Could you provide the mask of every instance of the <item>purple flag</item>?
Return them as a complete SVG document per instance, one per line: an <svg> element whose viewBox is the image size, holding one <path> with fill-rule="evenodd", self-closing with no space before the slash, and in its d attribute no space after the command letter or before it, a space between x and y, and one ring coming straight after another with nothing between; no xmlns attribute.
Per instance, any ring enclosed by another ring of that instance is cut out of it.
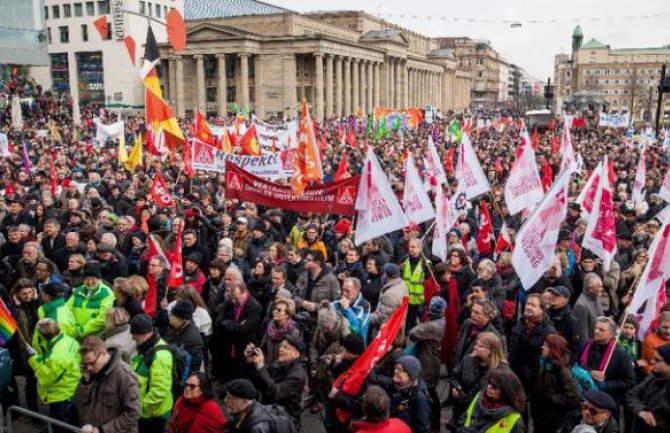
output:
<svg viewBox="0 0 670 433"><path fill-rule="evenodd" d="M31 169L29 157L28 152L28 150L26 146L26 142L24 140L22 148L22 152L23 166L28 175L32 174L31 173Z"/></svg>

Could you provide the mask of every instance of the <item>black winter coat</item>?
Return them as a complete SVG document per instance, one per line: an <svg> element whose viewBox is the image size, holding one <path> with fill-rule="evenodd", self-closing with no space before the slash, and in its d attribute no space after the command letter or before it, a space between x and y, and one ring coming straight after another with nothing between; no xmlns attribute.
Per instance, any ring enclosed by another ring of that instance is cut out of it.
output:
<svg viewBox="0 0 670 433"><path fill-rule="evenodd" d="M627 405L635 416L632 429L632 433L661 433L670 431L670 378L662 379L654 374L650 374L638 385L626 394L626 401ZM643 410L652 412L657 424L655 428L649 427L637 414Z"/></svg>
<svg viewBox="0 0 670 433"><path fill-rule="evenodd" d="M198 372L202 363L203 343L202 337L199 331L193 321L189 321L186 325L179 329L169 328L165 337L167 343L183 347L191 356L191 372Z"/></svg>
<svg viewBox="0 0 670 433"><path fill-rule="evenodd" d="M258 370L254 369L250 376L251 379L260 391L262 396L262 402L266 404L277 404L284 407L298 425L299 423L302 410L302 401L303 391L308 379L306 367L304 363L298 359L288 364L273 363L269 366L264 366Z"/></svg>
<svg viewBox="0 0 670 433"><path fill-rule="evenodd" d="M601 390L610 394L613 398L619 402L623 400L626 392L635 386L635 376L632 364L627 354L616 344L611 359L605 373L605 378ZM586 365L581 365L588 370L599 370L601 362L606 354L608 345L604 344L601 345L594 342L591 346L586 361ZM578 361L586 348L586 343L579 353Z"/></svg>
<svg viewBox="0 0 670 433"><path fill-rule="evenodd" d="M553 324L556 331L562 335L569 343L571 351L574 353L583 345L580 339L579 325L577 319L572 313L572 308L569 304L564 307L556 310L549 308L547 313Z"/></svg>
<svg viewBox="0 0 670 433"><path fill-rule="evenodd" d="M527 334L525 324L527 318L521 317L513 329L510 337L509 350L509 360L512 368L526 388L528 390L539 372L539 362L541 351L541 347L545 338L548 334L556 331L548 317L545 315L541 322L538 324Z"/></svg>

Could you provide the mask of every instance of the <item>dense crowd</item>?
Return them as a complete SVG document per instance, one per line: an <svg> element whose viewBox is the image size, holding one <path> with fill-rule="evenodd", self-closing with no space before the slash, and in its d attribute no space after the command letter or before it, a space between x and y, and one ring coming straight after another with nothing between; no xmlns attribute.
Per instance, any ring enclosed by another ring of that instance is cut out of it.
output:
<svg viewBox="0 0 670 433"><path fill-rule="evenodd" d="M81 127L74 128L71 100L14 77L13 90L32 101L22 103L23 131L11 130L11 105L0 113L0 130L8 135L10 157L0 159L0 293L19 327L6 346L13 360L13 381L2 393L2 409L19 402L19 375L29 409L47 406L50 416L94 433L300 432L304 413L321 414L327 432L437 432L445 428L458 433L534 432L670 432L670 305L663 306L655 328L641 336L634 316L623 316L660 225L654 217L664 206L657 194L670 162L660 143L649 145L645 204L632 206L630 199L639 152L623 130L599 128L592 118L572 132L575 149L583 158L583 169L572 177L570 206L551 267L533 287L522 287L509 248L496 254L493 247L504 224L513 239L522 222L521 214L511 216L501 193L521 137L516 116L504 127L474 128L468 133L493 190L475 201L450 232L446 263L431 255L430 223L416 224L356 246L352 242L353 218L270 209L226 199L224 175L201 172L184 177L183 151L164 161L146 154L144 164L131 173L118 163L116 142L95 143L94 116L112 123L118 115L99 108L83 109ZM427 139L431 133L448 173L450 188L456 189L451 150L457 145L448 130L455 120L464 124L471 114L449 113L435 122L374 140L366 135L365 120L330 118L316 125L324 164L324 182L330 182L345 153L351 174L360 173L366 145L374 148L398 197L403 197L405 153L412 153L422 173ZM605 154L610 157L615 178L615 211L618 252L608 271L597 256L580 246L586 226L576 199L591 171ZM386 356L370 371L356 396L332 385L359 357L407 296L411 311ZM560 120L538 136L536 155L544 177L552 178L560 170L561 158L555 147L562 131ZM159 171L177 199L175 208L157 208L148 190ZM488 202L495 234L484 244L478 241L480 208ZM126 143L146 130L141 117L124 116ZM169 267L183 265L183 286L168 287ZM174 264L170 258L178 243L182 244L183 264ZM61 140L38 133L55 125ZM353 129L358 143L345 143L341 135ZM151 254L149 243L156 242L165 254ZM54 171L59 193L51 194ZM449 420L441 416L444 407L451 408ZM179 119L186 132L190 119ZM479 113L492 120L496 113Z"/></svg>

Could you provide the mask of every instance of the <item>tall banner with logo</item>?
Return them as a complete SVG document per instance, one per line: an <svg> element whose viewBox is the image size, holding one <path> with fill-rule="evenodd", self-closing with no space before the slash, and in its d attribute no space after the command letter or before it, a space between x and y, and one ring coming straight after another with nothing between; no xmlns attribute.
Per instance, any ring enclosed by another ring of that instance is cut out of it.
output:
<svg viewBox="0 0 670 433"><path fill-rule="evenodd" d="M355 215L355 204L360 175L325 185L308 185L302 195L293 194L291 186L274 183L255 175L229 161L226 164L226 197L265 206L300 212L310 212L322 214Z"/></svg>
<svg viewBox="0 0 670 433"><path fill-rule="evenodd" d="M296 138L297 126L296 122L289 122L276 125L267 123L252 115L252 121L256 128L256 136L261 147L262 153L270 153L275 149L279 151L289 148L291 142L294 148L297 143Z"/></svg>

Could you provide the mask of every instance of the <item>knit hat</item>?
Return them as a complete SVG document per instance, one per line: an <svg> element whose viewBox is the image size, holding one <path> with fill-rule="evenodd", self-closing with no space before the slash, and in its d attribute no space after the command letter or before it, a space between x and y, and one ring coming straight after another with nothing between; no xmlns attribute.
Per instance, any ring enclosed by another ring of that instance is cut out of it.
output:
<svg viewBox="0 0 670 433"><path fill-rule="evenodd" d="M395 363L402 366L403 368L412 379L416 379L420 377L421 371L421 364L419 360L415 357L410 355L406 355L399 358Z"/></svg>
<svg viewBox="0 0 670 433"><path fill-rule="evenodd" d="M400 275L400 270L398 266L396 264L392 263L388 263L384 265L384 271L387 278L398 278Z"/></svg>
<svg viewBox="0 0 670 433"><path fill-rule="evenodd" d="M630 324L635 328L636 332L639 331L639 326L640 326L637 320L634 316L630 315L627 315L624 324Z"/></svg>
<svg viewBox="0 0 670 433"><path fill-rule="evenodd" d="M255 400L257 397L257 391L252 382L246 379L235 379L230 381L225 388L226 393L227 393L234 397L242 399L251 400Z"/></svg>
<svg viewBox="0 0 670 433"><path fill-rule="evenodd" d="M301 353L301 354L305 352L306 347L304 341L299 336L295 336L295 335L290 334L285 336L283 340L287 343L294 347L297 351Z"/></svg>
<svg viewBox="0 0 670 433"><path fill-rule="evenodd" d="M267 231L267 227L265 223L262 221L260 220L256 222L253 228L253 231L258 231L264 233Z"/></svg>
<svg viewBox="0 0 670 433"><path fill-rule="evenodd" d="M365 350L365 344L363 339L361 335L353 333L355 334L349 334L342 339L342 345L344 349L353 354L357 355L361 355Z"/></svg>
<svg viewBox="0 0 670 433"><path fill-rule="evenodd" d="M92 261L94 262L89 262L85 264L83 271L83 278L92 277L99 279L101 279L102 278L100 265L98 262Z"/></svg>
<svg viewBox="0 0 670 433"><path fill-rule="evenodd" d="M197 251L193 251L195 252L190 253L186 258L187 261L191 261L199 265L200 265L203 259L203 257L201 253Z"/></svg>
<svg viewBox="0 0 670 433"><path fill-rule="evenodd" d="M43 289L43 293L53 298L58 298L62 296L65 292L65 287L60 283L50 283L46 285L45 285Z"/></svg>
<svg viewBox="0 0 670 433"><path fill-rule="evenodd" d="M346 234L349 230L351 226L351 221L345 218L341 218L335 225L333 229L334 232L337 233L342 234Z"/></svg>
<svg viewBox="0 0 670 433"><path fill-rule="evenodd" d="M670 364L670 342L669 344L665 344L657 347L656 350L663 359L666 364Z"/></svg>
<svg viewBox="0 0 670 433"><path fill-rule="evenodd" d="M456 228L451 228L448 234L455 234L459 239L462 238L462 232L460 229Z"/></svg>
<svg viewBox="0 0 670 433"><path fill-rule="evenodd" d="M435 296L430 300L429 307L429 314L432 316L443 316L444 312L447 307L447 302L440 296Z"/></svg>
<svg viewBox="0 0 670 433"><path fill-rule="evenodd" d="M170 314L175 317L187 321L189 321L193 319L194 305L189 301L178 301L171 310Z"/></svg>
<svg viewBox="0 0 670 433"><path fill-rule="evenodd" d="M144 314L139 314L132 318L130 325L130 331L131 335L140 335L147 334L153 332L153 326L152 319L148 315Z"/></svg>

